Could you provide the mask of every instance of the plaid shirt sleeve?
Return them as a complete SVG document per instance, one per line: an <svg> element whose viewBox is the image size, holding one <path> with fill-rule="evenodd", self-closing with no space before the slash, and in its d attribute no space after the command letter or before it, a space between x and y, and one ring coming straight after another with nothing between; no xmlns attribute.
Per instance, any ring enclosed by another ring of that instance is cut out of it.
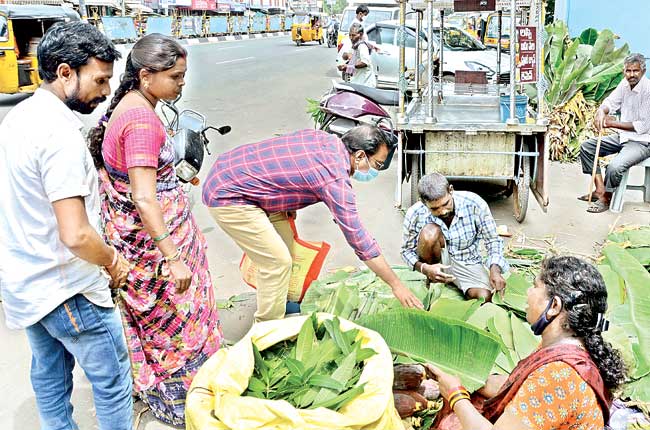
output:
<svg viewBox="0 0 650 430"><path fill-rule="evenodd" d="M336 222L343 233L348 243L354 250L357 256L363 261L371 259L381 255L381 251L378 245L361 223L357 209L355 196L349 180L338 179L327 184L319 190L319 197L330 210L333 215Z"/></svg>
<svg viewBox="0 0 650 430"><path fill-rule="evenodd" d="M487 267L489 268L494 264L500 267L502 274L509 270L509 266L504 256L504 247L503 242L497 233L497 227L494 219L491 214L489 207L483 200L479 204L480 211L478 224L479 228L478 237L484 240L488 255L487 258Z"/></svg>
<svg viewBox="0 0 650 430"><path fill-rule="evenodd" d="M417 254L417 244L419 233L421 229L421 225L418 229L418 212L416 208L412 207L406 213L403 224L403 235L401 251L401 256L410 268L414 270L416 262L420 259Z"/></svg>

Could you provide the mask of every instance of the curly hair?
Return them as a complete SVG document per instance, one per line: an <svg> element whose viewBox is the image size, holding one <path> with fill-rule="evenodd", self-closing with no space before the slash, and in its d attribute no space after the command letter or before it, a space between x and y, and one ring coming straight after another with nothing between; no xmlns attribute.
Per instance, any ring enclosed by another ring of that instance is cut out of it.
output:
<svg viewBox="0 0 650 430"><path fill-rule="evenodd" d="M544 259L539 279L545 284L549 300L555 295L561 299L566 315L563 328L582 340L593 361L597 366L607 388L611 390L620 385L626 378L626 368L619 351L613 348L611 344L603 339L601 331L596 327L599 313L604 314L607 308L607 290L602 276L592 264L572 256L561 256Z"/></svg>
<svg viewBox="0 0 650 430"><path fill-rule="evenodd" d="M139 73L143 69L153 73L169 70L175 65L178 59L187 57L187 51L177 42L171 38L161 34L153 33L143 37L134 45L132 51L127 55L125 72L121 77L121 81L107 110L102 121L98 126L91 129L88 134L89 148L96 168L98 169L104 166L104 162L102 154L102 147L105 131L104 121L109 119L120 102L127 93L140 87L140 80Z"/></svg>

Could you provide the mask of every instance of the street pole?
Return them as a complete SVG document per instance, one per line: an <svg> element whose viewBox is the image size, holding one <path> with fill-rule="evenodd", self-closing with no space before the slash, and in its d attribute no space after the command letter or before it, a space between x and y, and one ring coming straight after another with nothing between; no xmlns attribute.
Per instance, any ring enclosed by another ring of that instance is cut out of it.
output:
<svg viewBox="0 0 650 430"><path fill-rule="evenodd" d="M88 20L87 12L85 2L84 0L79 0L79 10L80 16L82 21L87 22Z"/></svg>
<svg viewBox="0 0 650 430"><path fill-rule="evenodd" d="M510 5L510 16L511 20L510 31L510 118L505 122L509 125L517 125L519 122L515 115L516 103L515 99L516 79L516 43L517 39L516 30L516 0L511 0ZM498 44L502 43L499 39Z"/></svg>
<svg viewBox="0 0 650 430"><path fill-rule="evenodd" d="M405 96L408 86L405 75L405 43L406 29L405 25L406 15L406 0L400 0L399 23L399 31L400 35L399 40L399 74L398 81L399 97L398 122L403 122L405 119Z"/></svg>
<svg viewBox="0 0 650 430"><path fill-rule="evenodd" d="M433 96L434 80L434 56L433 39L434 35L433 30L433 0L427 0L427 20L428 24L427 29L427 36L428 44L427 48L428 56L428 83L427 81L429 99L427 101L427 114L425 118L425 123L431 123L435 122L434 115L434 100ZM440 46L442 46L442 42L440 42Z"/></svg>
<svg viewBox="0 0 650 430"><path fill-rule="evenodd" d="M421 55L421 42L420 38L422 19L421 11L417 10L416 13L416 26L415 49L415 92L413 98L415 100L419 100L420 90L420 77Z"/></svg>

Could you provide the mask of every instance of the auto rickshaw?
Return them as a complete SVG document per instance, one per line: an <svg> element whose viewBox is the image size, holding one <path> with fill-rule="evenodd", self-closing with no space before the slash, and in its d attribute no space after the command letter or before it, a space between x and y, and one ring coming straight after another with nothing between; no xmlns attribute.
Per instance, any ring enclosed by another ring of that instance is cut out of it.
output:
<svg viewBox="0 0 650 430"><path fill-rule="evenodd" d="M58 22L79 21L80 17L75 11L70 8L58 6L32 5L8 5L0 4L0 93L10 94L19 93L32 93L37 89L41 82L38 72L37 47L44 33L53 25Z"/></svg>
<svg viewBox="0 0 650 430"><path fill-rule="evenodd" d="M295 14L291 30L292 39L298 47L303 43L316 41L320 44L324 43L321 17L320 13L314 12L306 14Z"/></svg>

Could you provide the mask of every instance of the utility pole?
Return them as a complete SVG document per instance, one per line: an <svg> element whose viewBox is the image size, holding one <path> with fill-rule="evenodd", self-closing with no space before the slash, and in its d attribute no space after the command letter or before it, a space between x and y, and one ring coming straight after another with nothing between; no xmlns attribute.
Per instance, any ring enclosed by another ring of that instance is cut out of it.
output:
<svg viewBox="0 0 650 430"><path fill-rule="evenodd" d="M79 0L79 13L82 20L82 21L87 22L88 20L87 12L85 2L85 0Z"/></svg>

